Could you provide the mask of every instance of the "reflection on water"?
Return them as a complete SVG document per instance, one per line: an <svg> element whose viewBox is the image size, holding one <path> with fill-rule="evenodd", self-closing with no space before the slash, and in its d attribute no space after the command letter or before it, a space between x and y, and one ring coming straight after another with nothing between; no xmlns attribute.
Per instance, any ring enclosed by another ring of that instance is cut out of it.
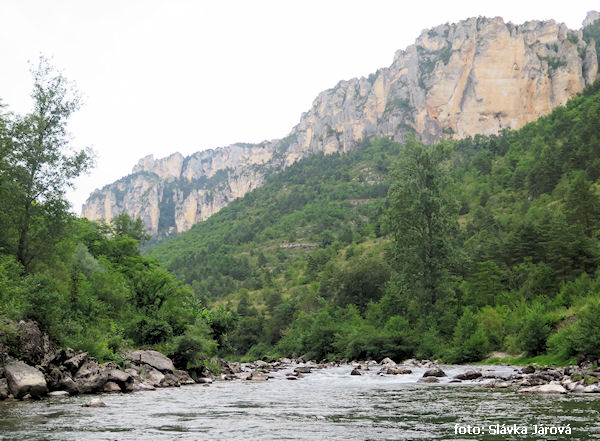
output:
<svg viewBox="0 0 600 441"><path fill-rule="evenodd" d="M90 400L89 396L26 402L0 403L0 439L7 440L262 440L451 440L465 439L496 440L533 440L548 439L593 440L600 439L600 394L559 396L519 395L509 391L493 391L466 384L416 384L421 372L417 370L412 376L377 376L374 370L363 376L349 376L351 368L345 367L316 371L297 381L284 380L285 371L279 372L267 382L219 382L209 387L199 385L130 394L104 395L105 408L85 408L80 406ZM456 424L488 428L491 424L528 426L528 435L455 435ZM532 434L535 424L549 426L570 426L573 434L541 437ZM451 377L460 369L447 367L447 371Z"/></svg>

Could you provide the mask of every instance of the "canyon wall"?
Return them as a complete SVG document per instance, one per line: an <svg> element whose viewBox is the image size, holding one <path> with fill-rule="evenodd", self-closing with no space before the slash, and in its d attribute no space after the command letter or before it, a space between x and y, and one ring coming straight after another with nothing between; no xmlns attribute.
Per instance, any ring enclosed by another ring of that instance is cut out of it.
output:
<svg viewBox="0 0 600 441"><path fill-rule="evenodd" d="M195 223L206 219L235 199L261 185L267 175L278 171L308 155L316 153L345 153L364 141L385 136L402 143L407 133L413 133L426 143L478 134L493 134L502 129L516 129L548 113L598 79L598 58L595 41L581 30L571 30L556 21L534 21L519 25L504 22L501 18L477 17L423 31L414 44L396 53L392 65L362 78L341 81L333 88L322 92L286 138L257 144L239 144L198 152L188 157L176 153L166 158L156 159L151 156L141 159L129 175L92 193L83 208L82 215L92 220L109 219L123 212L142 218L151 234L166 235L186 231ZM599 13L589 13L583 26L598 26Z"/></svg>

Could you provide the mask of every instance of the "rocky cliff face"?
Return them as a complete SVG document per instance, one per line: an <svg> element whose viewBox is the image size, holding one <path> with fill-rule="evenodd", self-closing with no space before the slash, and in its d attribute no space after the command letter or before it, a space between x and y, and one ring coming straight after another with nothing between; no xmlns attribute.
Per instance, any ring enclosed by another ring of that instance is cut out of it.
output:
<svg viewBox="0 0 600 441"><path fill-rule="evenodd" d="M504 128L516 129L551 111L598 78L598 57L595 40L581 30L569 30L565 25L550 21L533 21L517 26L497 18L480 17L423 31L414 44L396 53L392 65L366 77L339 82L334 88L322 92L286 138L256 145L236 144L227 147L199 152L187 158L178 153L158 160L150 156L141 159L130 175L93 193L83 208L83 216L92 219L109 219L123 212L142 218L152 234L166 234L185 231L195 223L204 220L236 198L261 185L267 174L281 169L310 154L346 152L362 141L383 136L402 142L408 133L414 133L425 142L431 143L447 138L459 138L477 134L493 134ZM584 26L598 26L599 13L589 13Z"/></svg>

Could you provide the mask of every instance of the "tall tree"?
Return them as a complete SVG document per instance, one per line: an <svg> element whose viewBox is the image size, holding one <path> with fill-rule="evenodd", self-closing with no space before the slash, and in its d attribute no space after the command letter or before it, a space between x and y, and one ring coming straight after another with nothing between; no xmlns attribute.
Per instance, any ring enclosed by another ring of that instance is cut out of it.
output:
<svg viewBox="0 0 600 441"><path fill-rule="evenodd" d="M10 203L11 195L11 186L10 171L8 159L11 149L10 138L8 132L8 119L6 115L0 113L0 253L4 252L9 245L9 241L11 226L10 217L12 204ZM2 105L0 102L0 109Z"/></svg>
<svg viewBox="0 0 600 441"><path fill-rule="evenodd" d="M600 198L596 192L591 182L586 179L585 173L579 171L574 177L570 183L565 199L564 210L567 220L570 224L579 226L587 236L592 236L597 229L600 223Z"/></svg>
<svg viewBox="0 0 600 441"><path fill-rule="evenodd" d="M388 218L393 238L394 259L399 273L411 292L418 297L420 302L426 311L431 311L431 307L444 297L447 290L453 253L452 242L458 230L458 205L452 194L452 182L445 168L446 155L442 145L432 146L424 146L413 138L408 140L406 147L393 174L393 182L389 189L388 200L390 205Z"/></svg>
<svg viewBox="0 0 600 441"><path fill-rule="evenodd" d="M65 190L73 185L73 180L92 165L92 152L88 149L74 151L70 145L70 139L67 129L67 120L80 105L79 97L69 81L52 67L47 59L42 57L37 67L32 70L34 82L32 96L34 109L26 115L14 117L10 127L11 141L10 151L6 159L15 188L12 194L12 200L15 213L15 253L17 258L27 270L33 260L41 256L57 238L67 219L68 204L65 198Z"/></svg>

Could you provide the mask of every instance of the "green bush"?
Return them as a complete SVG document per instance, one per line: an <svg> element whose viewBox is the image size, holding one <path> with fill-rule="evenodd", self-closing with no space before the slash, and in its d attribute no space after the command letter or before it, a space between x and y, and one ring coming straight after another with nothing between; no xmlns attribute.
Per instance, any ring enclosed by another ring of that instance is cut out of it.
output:
<svg viewBox="0 0 600 441"><path fill-rule="evenodd" d="M197 320L196 324L189 327L183 335L174 338L174 349L170 354L177 369L185 369L201 365L206 358L216 355L217 343L210 338L210 329L206 323L201 320Z"/></svg>
<svg viewBox="0 0 600 441"><path fill-rule="evenodd" d="M456 363L463 362L479 361L485 357L489 351L489 343L486 335L479 322L477 317L470 308L467 308L457 323L455 329L451 347L449 353L449 361Z"/></svg>
<svg viewBox="0 0 600 441"><path fill-rule="evenodd" d="M129 333L130 338L138 345L151 345L163 342L171 337L173 333L171 326L164 320L157 318L144 316L142 317L138 317L133 323Z"/></svg>
<svg viewBox="0 0 600 441"><path fill-rule="evenodd" d="M578 315L578 320L574 323L570 340L572 343L572 347L579 357L579 358L593 360L600 360L600 301L594 300L587 305Z"/></svg>
<svg viewBox="0 0 600 441"><path fill-rule="evenodd" d="M521 349L525 351L528 355L533 356L544 353L546 349L546 343L551 331L550 320L541 304L535 303L529 308L524 320L523 325L519 333L521 345Z"/></svg>

